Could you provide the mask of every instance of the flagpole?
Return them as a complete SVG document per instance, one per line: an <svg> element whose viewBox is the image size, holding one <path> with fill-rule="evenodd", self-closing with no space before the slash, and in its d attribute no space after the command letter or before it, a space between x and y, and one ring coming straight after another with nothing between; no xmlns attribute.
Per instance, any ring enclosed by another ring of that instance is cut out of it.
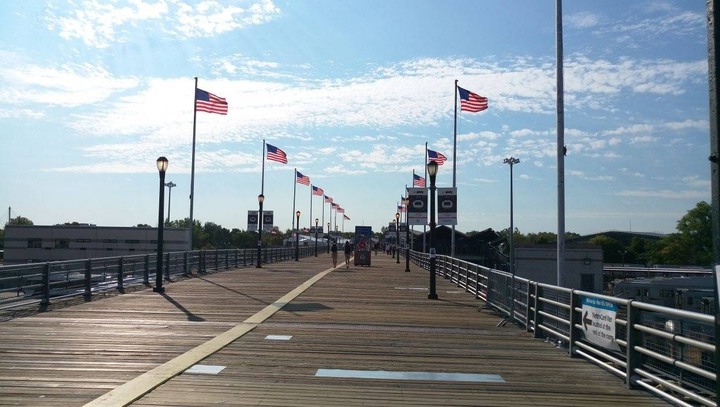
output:
<svg viewBox="0 0 720 407"><path fill-rule="evenodd" d="M196 127L197 105L197 88L198 78L194 76L195 86L195 90L193 96L193 130L192 145L191 166L191 170L190 201L189 226L190 230L189 249L192 251L194 226L193 219L194 191L195 156L196 138Z"/></svg>
<svg viewBox="0 0 720 407"><path fill-rule="evenodd" d="M453 178L452 187L456 189L456 167L457 159L456 161L457 139L457 87L458 81L456 78L455 82L454 93L454 127L453 150ZM451 244L451 257L455 257L455 225L452 225Z"/></svg>
<svg viewBox="0 0 720 407"><path fill-rule="evenodd" d="M565 286L565 282L563 276L564 272L565 252L565 210L564 165L564 124L563 55L562 8L562 0L556 0L556 14L557 32L556 30L557 51L556 62L557 66L556 83L557 101L557 191L558 197L557 208L558 212L557 237L557 285L561 287Z"/></svg>
<svg viewBox="0 0 720 407"><path fill-rule="evenodd" d="M424 173L424 179L426 180L426 184L425 188L427 193L427 170L428 152L427 153L428 148L428 144L426 141L425 146L425 150L424 163L423 167L425 172ZM423 224L423 253L427 253L426 243L427 233L427 213L426 215L426 219L424 223Z"/></svg>
<svg viewBox="0 0 720 407"><path fill-rule="evenodd" d="M310 214L309 218L310 222L309 223L310 225L309 230L313 229L312 228L313 212L313 204L312 200L313 194L313 186L314 185L310 184Z"/></svg>
<svg viewBox="0 0 720 407"><path fill-rule="evenodd" d="M263 138L262 157L262 167L261 186L261 194L265 195L264 194L264 180L265 160L266 142Z"/></svg>
<svg viewBox="0 0 720 407"><path fill-rule="evenodd" d="M325 197L324 190L323 193L321 196L322 217L322 221L321 225L324 226L325 226L324 209ZM328 247L329 245L329 239L328 240ZM327 236L329 237L329 235Z"/></svg>
<svg viewBox="0 0 720 407"><path fill-rule="evenodd" d="M293 180L293 186L294 184L293 191L293 206L291 218L292 222L291 223L294 227L295 225L295 215L296 211L295 207L296 195L297 175L297 170L295 167L294 171ZM298 224L298 228L299 230L299 226ZM293 229L295 228L290 228Z"/></svg>

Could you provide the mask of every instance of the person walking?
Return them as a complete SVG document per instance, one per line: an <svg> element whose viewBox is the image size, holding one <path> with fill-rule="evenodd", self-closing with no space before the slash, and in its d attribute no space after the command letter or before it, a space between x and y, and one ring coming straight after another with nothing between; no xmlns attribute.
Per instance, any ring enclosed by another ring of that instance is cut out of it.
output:
<svg viewBox="0 0 720 407"><path fill-rule="evenodd" d="M349 268L350 263L350 259L352 252L352 248L349 241L346 241L345 244L344 249L345 259L346 269Z"/></svg>
<svg viewBox="0 0 720 407"><path fill-rule="evenodd" d="M336 243L334 240L333 242L330 249L332 258L333 266L334 268L337 267L338 252L338 248Z"/></svg>

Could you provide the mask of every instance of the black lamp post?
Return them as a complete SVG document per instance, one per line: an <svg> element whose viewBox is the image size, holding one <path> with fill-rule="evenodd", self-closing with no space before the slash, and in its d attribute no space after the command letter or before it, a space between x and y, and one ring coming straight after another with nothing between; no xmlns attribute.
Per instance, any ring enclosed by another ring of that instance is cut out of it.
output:
<svg viewBox="0 0 720 407"><path fill-rule="evenodd" d="M405 250L405 254L406 260L405 258L406 265L405 272L410 272L410 266L409 268L410 258L410 230L408 222L408 211L407 213L409 202L409 197L406 197L404 200L406 211L405 220L406 218L406 235Z"/></svg>
<svg viewBox="0 0 720 407"><path fill-rule="evenodd" d="M515 297L515 289L514 285L515 281L514 253L513 244L514 229L513 216L513 166L521 161L513 157L503 159L503 163L510 165L510 220L509 243L509 266L511 274L511 296L510 319L512 322L514 319Z"/></svg>
<svg viewBox="0 0 720 407"><path fill-rule="evenodd" d="M400 222L400 214L398 211L395 215L396 221L396 250L397 254L396 259L396 264L400 263L399 259L400 253L400 236L399 232Z"/></svg>
<svg viewBox="0 0 720 407"><path fill-rule="evenodd" d="M434 161L432 161L427 164L427 169L430 180L430 221L429 225L430 227L429 242L430 254L429 252L430 260L430 284L428 296L428 299L438 299L438 296L436 292L436 253L434 245L435 236L434 235L436 225L435 220L435 195L436 189L435 182L438 169L438 164Z"/></svg>
<svg viewBox="0 0 720 407"><path fill-rule="evenodd" d="M398 250L393 250L393 248L391 245L392 258L395 258L395 252ZM393 219L392 224L393 222L394 227L396 230L397 232L397 221ZM393 242L395 243L395 249L397 246L397 242ZM390 237L391 243L392 241L392 237Z"/></svg>
<svg viewBox="0 0 720 407"><path fill-rule="evenodd" d="M296 211L296 246L295 257L295 261L299 261L299 220L301 212L300 211Z"/></svg>
<svg viewBox="0 0 720 407"><path fill-rule="evenodd" d="M318 224L319 220L317 217L315 220L315 257L318 257Z"/></svg>
<svg viewBox="0 0 720 407"><path fill-rule="evenodd" d="M258 231L257 254L257 261L256 268L262 268L261 262L262 252L262 241L263 215L263 210L264 196L262 193L258 195L259 210L258 223Z"/></svg>
<svg viewBox="0 0 720 407"><path fill-rule="evenodd" d="M163 281L163 263L164 219L164 198L165 176L168 165L168 160L164 157L159 157L156 162L160 180L159 189L159 203L158 226L157 252L156 267L156 287L152 290L155 292L162 293L164 292Z"/></svg>
<svg viewBox="0 0 720 407"><path fill-rule="evenodd" d="M330 248L331 244L330 242L331 238L330 227L330 222L328 222L327 225L327 237L328 235L327 244L327 253L330 253Z"/></svg>

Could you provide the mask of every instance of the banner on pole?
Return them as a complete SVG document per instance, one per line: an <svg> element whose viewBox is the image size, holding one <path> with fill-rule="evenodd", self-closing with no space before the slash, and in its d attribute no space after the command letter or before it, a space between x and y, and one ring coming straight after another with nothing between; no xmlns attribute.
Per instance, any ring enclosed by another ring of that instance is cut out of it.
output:
<svg viewBox="0 0 720 407"><path fill-rule="evenodd" d="M424 188L407 188L408 193L409 203L407 210L407 225L427 225L428 221L427 190Z"/></svg>
<svg viewBox="0 0 720 407"><path fill-rule="evenodd" d="M253 211L249 210L248 212L247 225L247 230L250 231L257 231L258 227L258 217L259 211Z"/></svg>
<svg viewBox="0 0 720 407"><path fill-rule="evenodd" d="M438 209L437 209L438 225L457 225L457 188L437 188Z"/></svg>
<svg viewBox="0 0 720 407"><path fill-rule="evenodd" d="M273 230L274 224L273 225L274 219L274 212L272 211L263 211L263 231L266 232L270 232Z"/></svg>

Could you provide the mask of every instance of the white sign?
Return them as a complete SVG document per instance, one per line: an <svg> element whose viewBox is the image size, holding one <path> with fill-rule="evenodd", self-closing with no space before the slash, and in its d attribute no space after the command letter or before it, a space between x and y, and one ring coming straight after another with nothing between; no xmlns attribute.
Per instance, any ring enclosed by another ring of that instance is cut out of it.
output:
<svg viewBox="0 0 720 407"><path fill-rule="evenodd" d="M616 336L616 323L617 305L611 302L602 299L587 297L582 297L582 318L581 323L587 340L591 342L607 349L620 350L619 345L615 342Z"/></svg>

